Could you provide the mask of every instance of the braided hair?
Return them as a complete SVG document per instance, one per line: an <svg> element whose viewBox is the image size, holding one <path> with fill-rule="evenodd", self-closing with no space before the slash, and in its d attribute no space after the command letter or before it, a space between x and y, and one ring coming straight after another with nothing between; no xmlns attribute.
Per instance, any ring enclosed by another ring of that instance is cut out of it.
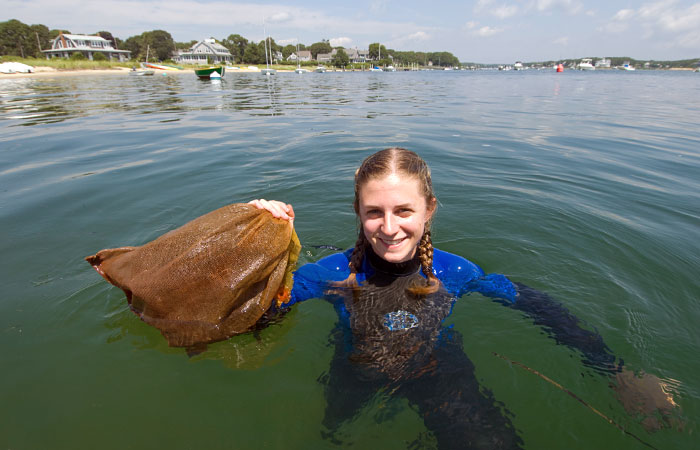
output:
<svg viewBox="0 0 700 450"><path fill-rule="evenodd" d="M414 152L398 147L393 147L375 153L366 158L356 172L355 177L354 189L355 193L353 205L356 213L359 218L360 204L360 188L371 179L376 179L394 173L416 178L419 182L420 188L428 206L434 208L437 202L433 191L430 170L424 160ZM418 246L417 251L423 273L427 277L425 286L415 285L408 290L413 294L422 295L436 292L441 284L433 272L433 249L430 230L430 220L425 225L425 229ZM356 275L361 268L367 248L371 245L366 237L363 229L360 224L357 240L349 262L350 276L340 284L347 286L357 286Z"/></svg>

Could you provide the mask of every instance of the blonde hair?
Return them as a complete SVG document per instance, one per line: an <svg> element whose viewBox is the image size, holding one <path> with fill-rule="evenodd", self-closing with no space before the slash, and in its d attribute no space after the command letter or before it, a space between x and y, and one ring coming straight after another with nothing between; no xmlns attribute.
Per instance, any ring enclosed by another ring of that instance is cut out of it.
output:
<svg viewBox="0 0 700 450"><path fill-rule="evenodd" d="M430 170L424 160L414 152L398 147L393 147L375 153L366 158L355 173L354 193L355 192L353 205L356 213L359 217L360 188L371 179L376 179L394 173L417 179L419 183L419 188L426 201L427 206L433 213L437 204L432 185ZM440 282L433 272L433 249L430 230L432 215L430 220L425 225L425 229L417 249L422 270L427 278L425 286L414 285L409 289L411 293L419 295L434 293L439 289ZM349 263L350 275L342 284L346 286L357 286L356 275L362 264L366 251L370 244L365 235L362 226L360 226L357 240Z"/></svg>

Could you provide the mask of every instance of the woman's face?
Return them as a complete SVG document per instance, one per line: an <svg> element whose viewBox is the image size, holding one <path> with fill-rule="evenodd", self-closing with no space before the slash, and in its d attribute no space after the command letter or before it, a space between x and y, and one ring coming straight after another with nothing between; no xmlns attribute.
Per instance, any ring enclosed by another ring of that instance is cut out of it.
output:
<svg viewBox="0 0 700 450"><path fill-rule="evenodd" d="M412 177L408 177L397 174L390 174L382 178L370 180L359 188L359 214L365 236L370 243L375 253L386 261L394 263L404 262L413 258L424 231L426 223L430 218L434 210L435 199L428 205L425 198L421 192L419 179Z"/></svg>

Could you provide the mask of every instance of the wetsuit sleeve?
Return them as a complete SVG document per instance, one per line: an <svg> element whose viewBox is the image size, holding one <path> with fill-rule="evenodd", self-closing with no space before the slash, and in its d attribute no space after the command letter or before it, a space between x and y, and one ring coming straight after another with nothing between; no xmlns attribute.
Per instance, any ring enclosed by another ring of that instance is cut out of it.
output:
<svg viewBox="0 0 700 450"><path fill-rule="evenodd" d="M600 371L608 372L619 371L621 362L616 366L616 359L598 332L583 328L582 322L572 314L560 303L547 294L520 283L513 283L506 276L499 274L485 274L479 266L459 256L435 250L434 257L434 270L449 292L458 297L474 292L487 296L506 306L521 311L533 319L535 324L541 326L558 344L562 344L581 352L584 364Z"/></svg>
<svg viewBox="0 0 700 450"><path fill-rule="evenodd" d="M583 357L584 364L598 371L611 373L620 371L623 364L621 360L616 363L616 357L604 342L602 337L598 332L583 328L581 320L574 316L559 302L555 300L547 294L520 283L515 283L518 294L515 302L507 305L513 308L523 312L534 320L535 324L543 327L548 334L558 343L580 351Z"/></svg>
<svg viewBox="0 0 700 450"><path fill-rule="evenodd" d="M345 280L349 274L349 255L347 251L343 253L337 253L324 258L315 263L309 263L302 266L293 273L293 285L290 300L284 307L288 307L296 303L313 298L319 298L323 297L329 286L329 282Z"/></svg>

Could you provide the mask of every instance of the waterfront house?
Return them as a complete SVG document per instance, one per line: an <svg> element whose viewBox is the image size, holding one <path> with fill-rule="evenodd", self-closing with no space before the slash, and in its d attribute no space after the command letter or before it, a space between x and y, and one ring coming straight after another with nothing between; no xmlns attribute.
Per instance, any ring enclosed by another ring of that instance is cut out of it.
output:
<svg viewBox="0 0 700 450"><path fill-rule="evenodd" d="M356 48L352 48L348 49L344 49L349 58L350 62L355 63L366 63L369 59L369 50L359 50Z"/></svg>
<svg viewBox="0 0 700 450"><path fill-rule="evenodd" d="M233 57L227 48L217 42L212 37L198 42L187 51L179 51L175 59L176 62L182 64L214 64L229 63L233 62Z"/></svg>
<svg viewBox="0 0 700 450"><path fill-rule="evenodd" d="M117 59L121 62L129 59L131 55L130 51L117 49L112 46L112 42L99 36L66 34L60 33L55 39L51 41L51 49L42 51L48 60L54 57L70 58L74 53L82 53L88 60L93 60L94 55L101 53L110 60Z"/></svg>
<svg viewBox="0 0 700 450"><path fill-rule="evenodd" d="M319 63L330 63L333 57L337 52L337 50L333 49L334 50L330 53L318 53L316 59Z"/></svg>
<svg viewBox="0 0 700 450"><path fill-rule="evenodd" d="M297 56L299 61L301 62L310 61L312 60L312 56L311 51L305 50L303 50L298 52Z"/></svg>

